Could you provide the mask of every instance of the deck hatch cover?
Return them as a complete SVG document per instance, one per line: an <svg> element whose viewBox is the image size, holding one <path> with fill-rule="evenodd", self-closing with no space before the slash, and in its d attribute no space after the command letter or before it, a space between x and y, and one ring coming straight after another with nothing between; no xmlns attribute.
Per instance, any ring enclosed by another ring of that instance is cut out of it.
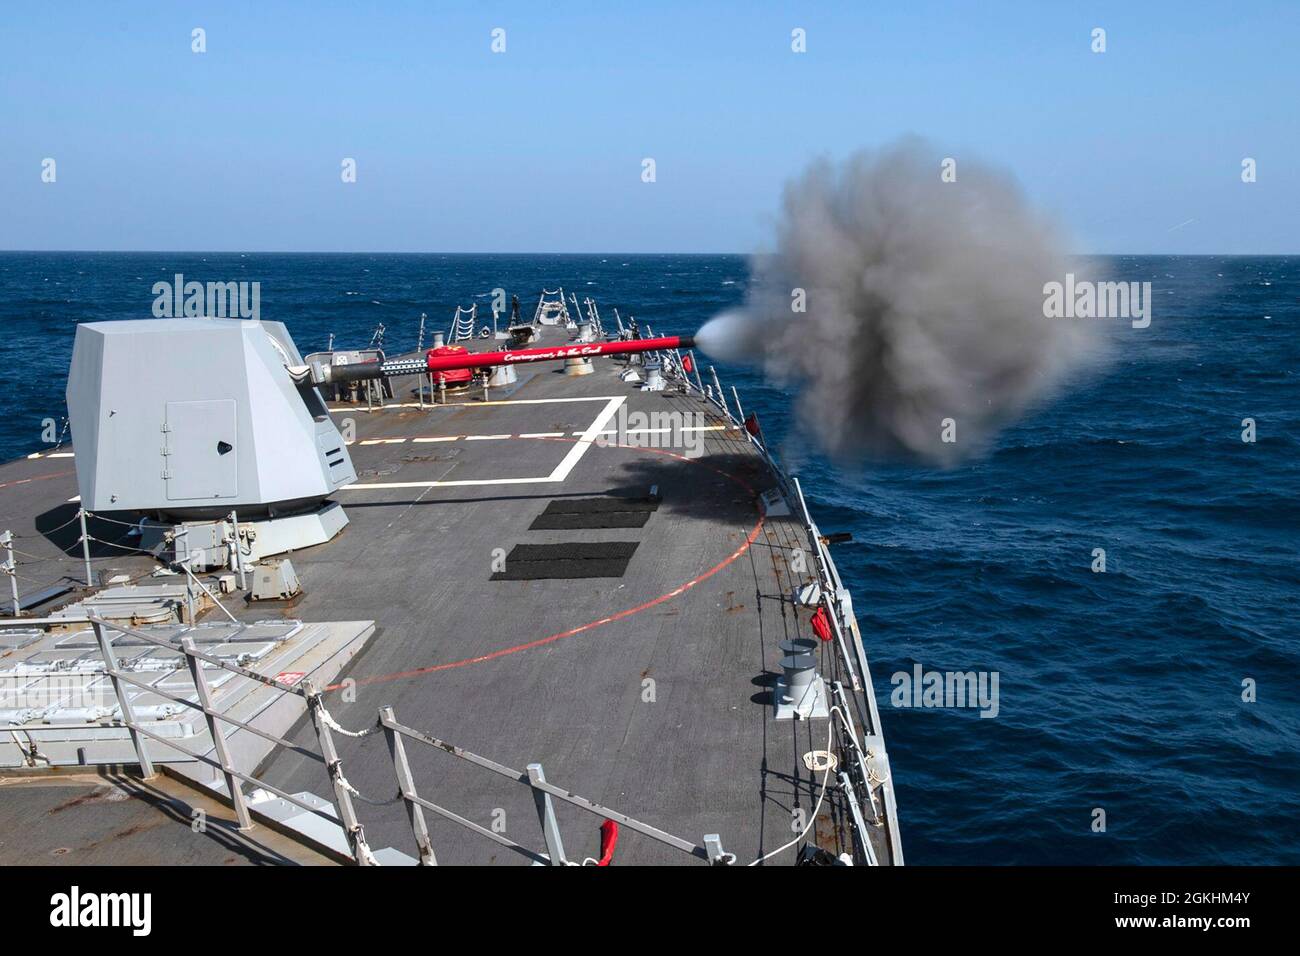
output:
<svg viewBox="0 0 1300 956"><path fill-rule="evenodd" d="M493 574L491 580L527 580L623 577L638 542L565 542L556 544L517 544L506 557L505 570Z"/></svg>
<svg viewBox="0 0 1300 956"><path fill-rule="evenodd" d="M543 512L529 525L529 530L558 530L604 528L639 528L645 525L651 513L658 509L659 499L650 497L628 498L603 497L599 498L583 498L551 501Z"/></svg>

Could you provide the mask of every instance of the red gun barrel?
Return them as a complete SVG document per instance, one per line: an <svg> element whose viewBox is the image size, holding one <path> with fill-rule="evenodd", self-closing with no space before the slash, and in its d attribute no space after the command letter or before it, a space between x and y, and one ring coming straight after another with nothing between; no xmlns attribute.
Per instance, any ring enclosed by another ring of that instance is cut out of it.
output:
<svg viewBox="0 0 1300 956"><path fill-rule="evenodd" d="M530 362L563 360L567 358L636 353L694 347L693 336L667 336L654 338L607 342L576 343L555 347L450 355L433 355L431 350L426 356L427 370L431 373L460 369L517 364Z"/></svg>

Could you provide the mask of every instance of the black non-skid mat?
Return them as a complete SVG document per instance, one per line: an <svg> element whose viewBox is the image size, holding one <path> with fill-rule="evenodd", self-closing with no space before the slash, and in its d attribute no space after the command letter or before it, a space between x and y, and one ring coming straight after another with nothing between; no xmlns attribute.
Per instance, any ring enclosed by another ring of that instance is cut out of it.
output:
<svg viewBox="0 0 1300 956"><path fill-rule="evenodd" d="M603 497L599 498L582 498L551 501L543 512L529 525L529 530L556 530L606 528L642 528L659 505L659 499L649 497L629 498Z"/></svg>
<svg viewBox="0 0 1300 956"><path fill-rule="evenodd" d="M507 556L505 570L492 575L492 580L526 580L623 577L638 542L566 542L557 544L517 544Z"/></svg>

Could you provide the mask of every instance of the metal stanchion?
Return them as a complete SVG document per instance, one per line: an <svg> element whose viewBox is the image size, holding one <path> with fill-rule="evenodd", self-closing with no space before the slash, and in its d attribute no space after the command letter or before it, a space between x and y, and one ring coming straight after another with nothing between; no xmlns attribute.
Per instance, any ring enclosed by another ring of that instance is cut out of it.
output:
<svg viewBox="0 0 1300 956"><path fill-rule="evenodd" d="M86 586L93 587L89 543L89 537L87 529L86 518L87 511L83 507L79 507L79 513L81 536L85 572Z"/></svg>
<svg viewBox="0 0 1300 956"><path fill-rule="evenodd" d="M717 374L715 366L710 366L710 370L718 403L722 409L727 418L731 418L730 410Z"/></svg>
<svg viewBox="0 0 1300 956"><path fill-rule="evenodd" d="M184 637L181 643L196 690L198 701L204 714L213 743L217 759L221 766L240 830L249 830L253 825L241 786L241 780L233 773L234 767L227 747L224 730L219 719L213 711L210 689L201 662L195 655L196 647L191 637Z"/></svg>
<svg viewBox="0 0 1300 956"><path fill-rule="evenodd" d="M12 615L16 617L20 616L21 610L16 571L16 561L13 548L13 536L11 530L6 530L0 536L0 545L4 546L7 552L7 556L4 564L0 565L0 569L9 575L10 579L12 599Z"/></svg>
<svg viewBox="0 0 1300 956"><path fill-rule="evenodd" d="M240 590L247 590L246 573L239 538L239 525L236 511L232 509L230 515L233 528L232 540L236 569L238 576Z"/></svg>
<svg viewBox="0 0 1300 956"><path fill-rule="evenodd" d="M420 864L424 866L436 866L437 862L431 843L423 808L412 799L418 795L401 736L391 726L396 723L393 707L385 706L380 712L399 785L419 852Z"/></svg>
<svg viewBox="0 0 1300 956"><path fill-rule="evenodd" d="M109 675L122 715L123 721L127 727L134 746L143 777L147 779L156 775L152 762L145 751L144 738L139 732L131 703L127 695L125 684L118 676L118 663L110 642L100 621L92 619L91 624Z"/></svg>
<svg viewBox="0 0 1300 956"><path fill-rule="evenodd" d="M303 680L303 688L307 695L308 707L319 742L322 756L332 784L337 812L355 862L362 866L374 865L375 861L365 840L363 829L356 814L346 780L342 775L338 754L333 742L332 734L322 715L323 704L315 687L309 680Z"/></svg>
<svg viewBox="0 0 1300 956"><path fill-rule="evenodd" d="M530 763L526 769L530 782L533 786L533 793L548 850L551 866L566 866L563 845L551 795L535 785L546 781L541 763Z"/></svg>

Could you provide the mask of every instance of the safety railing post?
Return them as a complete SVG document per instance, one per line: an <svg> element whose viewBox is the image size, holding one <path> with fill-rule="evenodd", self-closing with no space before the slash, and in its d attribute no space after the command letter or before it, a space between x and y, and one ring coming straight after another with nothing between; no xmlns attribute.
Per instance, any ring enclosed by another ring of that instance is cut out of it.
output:
<svg viewBox="0 0 1300 956"><path fill-rule="evenodd" d="M794 476L793 483L803 516L806 532L818 566L818 576L823 604L829 617L851 685L855 691L862 691L862 683L854 666L841 624L841 609L839 605L836 583L832 579L828 566L829 555L820 539L817 528L811 517L799 478Z"/></svg>
<svg viewBox="0 0 1300 956"><path fill-rule="evenodd" d="M381 723L384 727L400 790L408 815L419 853L420 864L424 866L437 866L437 861L433 849L422 807L412 799L418 796L401 737L393 727L396 722L393 707L387 706L380 709Z"/></svg>
<svg viewBox="0 0 1300 956"><path fill-rule="evenodd" d="M727 418L731 419L730 409L727 402L715 368L714 366L710 366L710 370L717 398L717 401Z"/></svg>
<svg viewBox="0 0 1300 956"><path fill-rule="evenodd" d="M527 771L541 823L551 865L556 866L566 865L564 850L553 803L550 794L538 788L536 784L545 783L544 769L540 763L527 764Z"/></svg>
<svg viewBox="0 0 1300 956"><path fill-rule="evenodd" d="M117 659L103 625L100 621L92 619L91 624L109 675L111 683L121 711L123 720L128 729L143 777L147 779L155 776L155 770L145 750L144 737L138 732L132 706L127 695L125 683L119 679Z"/></svg>
<svg viewBox="0 0 1300 956"><path fill-rule="evenodd" d="M213 709L211 691L201 662L194 654L196 649L192 637L183 637L181 645L212 740L217 759L221 766L230 798L236 814L239 830L246 830L252 827L251 817L241 787L241 782L233 772L234 768L221 722Z"/></svg>
<svg viewBox="0 0 1300 956"><path fill-rule="evenodd" d="M342 773L339 757L332 738L332 734L323 716L323 707L319 693L309 680L304 680L303 685L314 728L320 745L321 753L332 785L335 806L354 860L359 866L377 865L365 840L363 827L356 815L347 782Z"/></svg>
<svg viewBox="0 0 1300 956"><path fill-rule="evenodd" d="M693 349L688 351L692 367L695 373L697 389L701 395L705 395L705 390L701 375L699 363Z"/></svg>
<svg viewBox="0 0 1300 956"><path fill-rule="evenodd" d="M16 561L13 546L13 536L11 530L6 530L0 536L0 544L6 549L6 560L0 567L9 577L10 581L12 614L15 618L21 615L21 605L16 570Z"/></svg>
<svg viewBox="0 0 1300 956"><path fill-rule="evenodd" d="M232 525L232 545L234 549L235 569L237 571L240 590L247 590L246 574L242 551L240 544L239 527L236 509L232 510L230 514Z"/></svg>
<svg viewBox="0 0 1300 956"><path fill-rule="evenodd" d="M81 536L80 540L82 547L86 583L86 587L93 587L93 582L89 544L90 540L87 529L86 516L87 512L83 507L79 507L79 516Z"/></svg>
<svg viewBox="0 0 1300 956"><path fill-rule="evenodd" d="M186 565L186 604L189 624L194 625L197 621L197 602L192 574ZM189 559L187 555L187 563Z"/></svg>

